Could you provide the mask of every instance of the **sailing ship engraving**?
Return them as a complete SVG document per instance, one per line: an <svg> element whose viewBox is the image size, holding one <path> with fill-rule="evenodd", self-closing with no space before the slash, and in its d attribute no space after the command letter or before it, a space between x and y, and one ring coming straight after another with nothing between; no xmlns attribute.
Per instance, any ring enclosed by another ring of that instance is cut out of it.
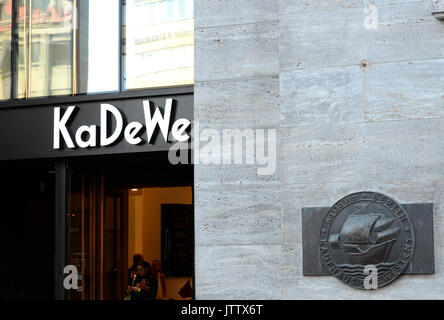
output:
<svg viewBox="0 0 444 320"><path fill-rule="evenodd" d="M394 242L398 239L401 229L399 225L395 224L397 219L395 217L389 218L382 213L369 213L369 202L355 204L357 211L348 216L343 225L339 233L329 235L329 244L334 249L343 249L349 261L352 265L356 265L363 266L372 264L377 265L381 263L385 264L389 264L387 260ZM345 264L344 267L349 265Z"/></svg>
<svg viewBox="0 0 444 320"><path fill-rule="evenodd" d="M325 214L319 232L318 252L320 260L329 273L343 283L354 288L369 289L366 285L370 275L373 290L373 276L377 276L377 289L389 284L399 277L406 269L412 258L415 246L415 236L413 226L405 209L391 197L376 192L364 191L347 195L335 203Z"/></svg>

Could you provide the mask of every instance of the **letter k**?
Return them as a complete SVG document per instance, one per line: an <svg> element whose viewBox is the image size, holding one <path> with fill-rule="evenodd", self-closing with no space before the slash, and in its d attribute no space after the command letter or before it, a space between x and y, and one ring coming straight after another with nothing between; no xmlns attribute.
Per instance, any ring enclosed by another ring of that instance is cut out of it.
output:
<svg viewBox="0 0 444 320"><path fill-rule="evenodd" d="M60 108L58 107L54 109L54 134L53 141L54 149L60 149L60 134L62 135L64 140L69 149L75 148L66 126L69 119L76 107L71 105L66 111L60 120Z"/></svg>

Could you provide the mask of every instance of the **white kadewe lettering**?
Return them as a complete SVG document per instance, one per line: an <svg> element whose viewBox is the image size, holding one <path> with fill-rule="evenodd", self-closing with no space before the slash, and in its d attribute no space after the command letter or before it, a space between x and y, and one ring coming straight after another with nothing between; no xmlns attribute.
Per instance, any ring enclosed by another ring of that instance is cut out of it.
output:
<svg viewBox="0 0 444 320"><path fill-rule="evenodd" d="M144 125L138 122L131 122L125 126L122 114L114 105L104 103L100 105L100 147L109 146L116 142L123 133L124 138L130 145L137 145L143 142L140 134ZM169 128L171 127L171 132L174 139L181 142L187 141L191 138L186 132L191 123L188 119L177 119L170 127L172 110L173 99L167 99L163 115L157 106L152 114L150 102L147 100L143 101L143 107L147 139L147 143L152 143L154 132L158 126L165 142L168 142ZM53 145L54 149L61 149L62 139L67 147L71 149L76 147L69 132L69 123L72 119L76 106L69 106L61 117L61 107L54 108L54 128ZM74 136L76 145L81 148L88 148L97 147L97 125L83 125L78 128ZM115 123L113 132L109 132L111 122Z"/></svg>
<svg viewBox="0 0 444 320"><path fill-rule="evenodd" d="M115 142L119 137L123 128L123 120L122 116L117 108L109 104L101 104L101 125L100 142L100 146L108 146ZM108 130L108 113L111 113L114 118L116 122L116 127L113 133L109 137L107 136Z"/></svg>
<svg viewBox="0 0 444 320"><path fill-rule="evenodd" d="M172 103L172 99L167 99L165 108L164 115L163 118L160 112L156 107L156 109L153 116L151 116L151 110L149 101L143 101L144 112L147 132L148 143L150 143L157 124L159 125L161 131L165 141L167 141L168 137L168 131L170 120Z"/></svg>
<svg viewBox="0 0 444 320"><path fill-rule="evenodd" d="M68 148L75 148L66 126L67 123L73 112L76 107L71 105L66 111L60 120L60 108L54 108L54 135L53 142L54 149L60 149L60 136L61 134Z"/></svg>

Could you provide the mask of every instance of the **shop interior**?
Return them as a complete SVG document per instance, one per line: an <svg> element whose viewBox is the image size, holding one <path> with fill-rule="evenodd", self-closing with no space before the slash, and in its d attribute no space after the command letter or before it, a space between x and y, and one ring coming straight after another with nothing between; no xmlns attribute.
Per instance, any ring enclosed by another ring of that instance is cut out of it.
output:
<svg viewBox="0 0 444 320"><path fill-rule="evenodd" d="M137 274L128 270L133 266L134 255L148 262L151 272L162 275L155 299L181 300L194 298L194 226L193 193L193 165L169 165L167 154L163 152L154 152L148 154L87 157L66 160L66 174L65 253L66 265L75 266L78 272L78 282L75 289L65 290L65 298L69 300L122 300L131 297L127 287L134 285ZM56 172L51 161L32 161L13 165L8 163L0 167L2 186L3 219L0 248L5 255L0 261L0 298L7 299L35 298L50 299L54 297L54 281L55 242L61 236L56 234L55 219ZM29 288L15 292L15 288Z"/></svg>

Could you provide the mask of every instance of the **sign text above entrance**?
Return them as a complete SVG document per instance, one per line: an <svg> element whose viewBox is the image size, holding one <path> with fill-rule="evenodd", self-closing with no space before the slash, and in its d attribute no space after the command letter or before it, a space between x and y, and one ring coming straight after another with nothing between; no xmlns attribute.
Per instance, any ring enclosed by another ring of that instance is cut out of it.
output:
<svg viewBox="0 0 444 320"><path fill-rule="evenodd" d="M125 124L124 117L119 109L111 104L100 104L100 125L90 124L86 124L81 126L76 130L75 134L71 134L69 124L75 116L76 106L69 106L62 115L62 108L58 107L54 108L54 118L53 149L62 149L62 140L70 150L77 146L81 148L93 148L98 146L103 147L110 146L123 136L127 143L131 145L137 145L143 143L142 133L145 125L146 133L147 143L151 143L154 135L157 128L159 128L165 142L169 142L169 137L170 133L175 141L183 142L191 139L187 132L191 124L190 120L183 118L178 119L171 124L174 99L166 99L165 108L163 114L158 107L154 106L152 102L148 100L143 101L143 109L145 124L136 121ZM114 127L110 124L114 122Z"/></svg>

